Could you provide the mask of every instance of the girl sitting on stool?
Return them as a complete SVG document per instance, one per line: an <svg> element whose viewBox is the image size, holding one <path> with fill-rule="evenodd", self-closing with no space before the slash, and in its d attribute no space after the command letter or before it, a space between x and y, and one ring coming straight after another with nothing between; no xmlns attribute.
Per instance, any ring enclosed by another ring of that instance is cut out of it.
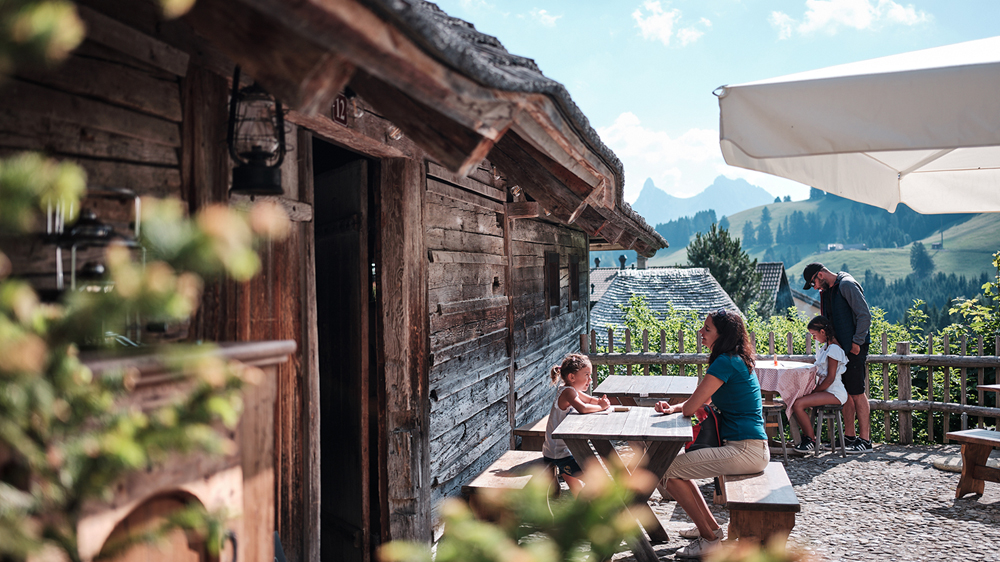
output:
<svg viewBox="0 0 1000 562"><path fill-rule="evenodd" d="M817 386L813 392L796 400L793 404L792 410L802 433L802 440L794 449L803 453L812 451L816 449L815 435L808 416L805 412L806 408L825 405L844 404L848 397L846 389L841 378L847 367L848 358L844 350L836 341L831 321L823 316L817 316L811 320L807 326L808 331L820 346L816 353L815 364L817 371Z"/></svg>

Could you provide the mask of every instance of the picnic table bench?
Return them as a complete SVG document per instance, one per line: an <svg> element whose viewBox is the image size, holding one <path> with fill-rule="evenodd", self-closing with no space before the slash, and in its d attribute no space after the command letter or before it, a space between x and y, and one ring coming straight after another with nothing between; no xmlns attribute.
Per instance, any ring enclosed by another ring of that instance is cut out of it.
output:
<svg viewBox="0 0 1000 562"><path fill-rule="evenodd" d="M521 437L521 442L517 449L527 451L541 451L545 440L545 432L549 417L550 416L546 415L538 420L521 426L512 431L515 436Z"/></svg>
<svg viewBox="0 0 1000 562"><path fill-rule="evenodd" d="M512 490L523 489L528 483L536 472L546 468L541 451L532 451L512 450L506 452L468 484L461 486L462 494L468 502L471 509L480 519L493 520L496 514L482 500L481 494L486 490Z"/></svg>
<svg viewBox="0 0 1000 562"><path fill-rule="evenodd" d="M795 523L795 514L800 511L800 504L782 463L771 461L762 473L748 475L724 476L719 477L722 498L722 502L731 513L727 535L731 539L742 539L751 538L765 542L776 536L786 540Z"/></svg>
<svg viewBox="0 0 1000 562"><path fill-rule="evenodd" d="M993 448L1000 448L1000 432L994 430L980 429L970 429L946 433L946 437L957 442L961 443L962 471L956 493L956 498L961 498L968 493L983 494L985 489L985 481L1000 482L1000 469L987 466L987 462Z"/></svg>

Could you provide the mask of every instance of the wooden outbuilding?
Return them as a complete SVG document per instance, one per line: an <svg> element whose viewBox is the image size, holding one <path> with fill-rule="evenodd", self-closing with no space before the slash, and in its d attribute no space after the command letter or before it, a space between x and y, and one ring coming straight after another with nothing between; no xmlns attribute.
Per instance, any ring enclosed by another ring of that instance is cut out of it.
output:
<svg viewBox="0 0 1000 562"><path fill-rule="evenodd" d="M547 414L552 395L547 368L578 347L578 334L588 329L589 248L630 249L649 257L667 243L623 201L624 170L561 85L544 77L531 60L509 54L499 42L421 0L199 0L181 20L162 21L154 3L143 0L81 0L79 10L88 27L87 41L59 69L20 73L1 89L0 136L4 153L35 149L82 164L93 188L127 188L141 195L180 197L192 212L217 201L245 207L248 197L228 195L232 164L225 141L233 65L285 103L288 153L282 166L284 196L276 198L295 222L289 238L261 249L263 272L247 284L221 281L208 286L198 316L187 326L168 327L158 338L224 342L292 340L296 345L287 362L274 362L273 467L253 475L274 488L273 496L243 493L246 514L270 512L288 560L371 560L377 545L393 539L431 540L437 501L452 495L513 444L511 429ZM271 560L272 539L266 521L243 526L240 559ZM22 246L12 257L18 274L51 272L54 260L41 242ZM126 229L132 207L114 200L88 201L102 217Z"/></svg>

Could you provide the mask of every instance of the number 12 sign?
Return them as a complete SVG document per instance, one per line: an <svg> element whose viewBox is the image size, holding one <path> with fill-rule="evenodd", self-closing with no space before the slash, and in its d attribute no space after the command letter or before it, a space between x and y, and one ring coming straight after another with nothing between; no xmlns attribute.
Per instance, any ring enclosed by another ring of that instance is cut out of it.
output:
<svg viewBox="0 0 1000 562"><path fill-rule="evenodd" d="M345 126L348 124L347 117L348 100L343 94L339 94L334 101L331 108L331 116L334 122Z"/></svg>

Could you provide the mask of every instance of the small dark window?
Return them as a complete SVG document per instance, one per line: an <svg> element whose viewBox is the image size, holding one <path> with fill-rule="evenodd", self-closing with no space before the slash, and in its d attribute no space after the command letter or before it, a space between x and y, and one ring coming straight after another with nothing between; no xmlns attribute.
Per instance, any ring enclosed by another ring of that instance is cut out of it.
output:
<svg viewBox="0 0 1000 562"><path fill-rule="evenodd" d="M559 254L556 252L545 252L544 259L545 302L546 304L547 316L557 315L560 302L559 261Z"/></svg>
<svg viewBox="0 0 1000 562"><path fill-rule="evenodd" d="M569 308L571 312L580 300L580 257L576 255L569 255L569 277L570 299Z"/></svg>

